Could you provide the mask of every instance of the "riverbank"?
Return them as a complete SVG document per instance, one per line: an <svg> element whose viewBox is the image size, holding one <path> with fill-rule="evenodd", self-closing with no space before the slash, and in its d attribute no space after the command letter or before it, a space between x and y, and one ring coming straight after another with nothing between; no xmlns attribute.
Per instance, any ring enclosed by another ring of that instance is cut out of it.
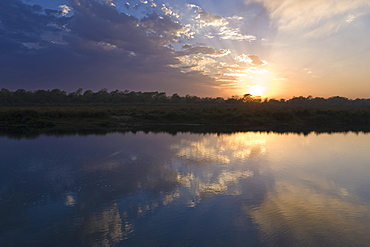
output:
<svg viewBox="0 0 370 247"><path fill-rule="evenodd" d="M286 106L274 107L258 104L256 105L242 106L189 105L185 106L175 105L129 106L78 106L74 105L68 106L38 106L16 107L1 107L0 112L0 130L2 134L22 132L37 133L69 133L101 133L117 131L146 131L175 132L180 131L203 132L265 131L286 132L299 132L306 133L312 131L326 132L335 131L368 131L370 127L370 107L290 107Z"/></svg>

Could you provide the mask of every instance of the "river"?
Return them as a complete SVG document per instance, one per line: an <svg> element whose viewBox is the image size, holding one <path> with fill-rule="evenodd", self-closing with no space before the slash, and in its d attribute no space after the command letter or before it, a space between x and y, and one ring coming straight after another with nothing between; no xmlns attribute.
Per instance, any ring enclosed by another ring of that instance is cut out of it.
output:
<svg viewBox="0 0 370 247"><path fill-rule="evenodd" d="M139 132L99 135L40 136L32 139L23 138L13 139L0 137L0 246L199 246L367 246L370 242L370 135L363 133L302 134L284 133L243 132L227 134L164 133Z"/></svg>

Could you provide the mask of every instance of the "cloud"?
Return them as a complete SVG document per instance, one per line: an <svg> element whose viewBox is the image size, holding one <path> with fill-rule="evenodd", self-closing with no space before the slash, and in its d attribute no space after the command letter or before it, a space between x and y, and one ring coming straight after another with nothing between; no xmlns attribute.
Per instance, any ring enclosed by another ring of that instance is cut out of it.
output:
<svg viewBox="0 0 370 247"><path fill-rule="evenodd" d="M195 30L199 33L203 30L204 34L207 38L218 38L222 40L250 41L256 40L256 37L254 35L250 35L242 34L240 28L234 28L230 27L230 21L240 21L244 19L243 17L235 16L225 18L217 15L214 15L205 11L200 7L196 5L192 4L188 4L188 8L192 10L195 15L193 19L194 23L193 28Z"/></svg>
<svg viewBox="0 0 370 247"><path fill-rule="evenodd" d="M180 63L172 67L179 68L183 73L194 71L196 71L204 75L206 75L218 81L219 67L219 60L231 54L231 51L227 49L216 49L212 47L207 46L204 44L199 43L194 45L186 44L182 46L182 50L175 52Z"/></svg>
<svg viewBox="0 0 370 247"><path fill-rule="evenodd" d="M164 4L162 4L162 8L161 9L166 15L176 17L174 18L178 18L181 16L178 13L174 12L172 8L168 7Z"/></svg>
<svg viewBox="0 0 370 247"><path fill-rule="evenodd" d="M239 16L222 17L205 11L197 5L184 5L185 11L180 11L169 5L157 4L153 1L141 1L131 0L126 3L112 0L71 0L66 4L60 5L54 9L46 9L39 5L32 5L21 0L0 1L0 53L0 81L3 87L11 89L25 88L30 90L42 88L60 88L64 90L73 90L80 88L98 90L102 88L114 89L175 91L189 93L196 88L198 96L204 92L209 95L215 87L222 84L220 78L230 81L236 78L229 75L236 71L230 71L234 63L240 65L240 70L261 66L263 61L248 54L250 62L243 65L233 59L232 51L225 48L223 39L232 42L251 41L257 38L241 31L246 18ZM213 37L212 43L208 43L206 37ZM222 61L228 65L221 66ZM220 42L214 42L216 38ZM209 44L200 43L204 41Z"/></svg>
<svg viewBox="0 0 370 247"><path fill-rule="evenodd" d="M178 58L181 63L177 65L173 65L174 68L180 68L182 72L186 73L187 72L192 72L196 71L201 73L205 75L209 75L212 76L213 69L215 64L217 64L216 60L210 57L202 56L198 55L192 56L187 55L189 56L182 56Z"/></svg>
<svg viewBox="0 0 370 247"><path fill-rule="evenodd" d="M234 20L244 20L244 17L234 15L234 16L228 17L225 19Z"/></svg>
<svg viewBox="0 0 370 247"><path fill-rule="evenodd" d="M200 7L194 4L188 4L188 8L194 11L195 15L196 13L195 19L200 21L199 22L201 27L212 26L216 27L219 26L224 26L228 24L228 21L224 18L220 16L216 15L214 15L205 11Z"/></svg>
<svg viewBox="0 0 370 247"><path fill-rule="evenodd" d="M252 35L244 35L240 33L240 28L236 28L222 27L217 35L221 38L219 39L230 40L247 41L251 41L256 40L256 36Z"/></svg>
<svg viewBox="0 0 370 247"><path fill-rule="evenodd" d="M61 10L62 15L64 16L68 14L71 10L72 9L68 6L66 5L59 5L59 7Z"/></svg>
<svg viewBox="0 0 370 247"><path fill-rule="evenodd" d="M189 93L190 88L197 86L201 92L205 92L208 84L212 84L215 80L196 71L189 73L183 73L178 69L170 66L180 63L171 45L187 38L189 29L171 19L171 17L152 10L146 13L140 18L118 11L112 1L84 0L71 0L69 5L60 6L60 10L53 10L45 9L38 5L30 5L19 0L0 2L0 50L2 54L0 58L0 81L3 87L11 89L24 88L28 89L51 88L61 88L65 90L73 90L79 87L96 90L102 88L140 90L156 90L175 91L180 90Z"/></svg>
<svg viewBox="0 0 370 247"><path fill-rule="evenodd" d="M2 42L6 41L12 43L14 47L18 48L25 43L43 43L45 40L39 37L43 34L48 33L56 33L60 32L62 28L61 25L65 22L66 18L58 18L55 14L62 15L62 11L47 11L38 5L27 5L18 0L13 1L1 1L0 4L1 30ZM9 47L1 46L5 49Z"/></svg>
<svg viewBox="0 0 370 247"><path fill-rule="evenodd" d="M239 89L244 88L249 85L251 79L255 77L259 77L267 72L264 66L268 64L268 62L264 60L261 60L258 56L249 54L242 54L234 57L234 63L229 61L227 62L220 62L217 67L218 75L217 73L216 79L219 84L219 88L230 89L230 88Z"/></svg>
<svg viewBox="0 0 370 247"><path fill-rule="evenodd" d="M239 63L242 63L247 64L253 66L259 66L267 64L267 62L266 61L262 61L259 57L255 55L246 54L242 54L234 58L235 61Z"/></svg>
<svg viewBox="0 0 370 247"><path fill-rule="evenodd" d="M325 1L317 0L308 0L304 1L298 0L278 0L274 1L268 0L254 0L255 2L259 2L263 4L269 12L272 19L276 20L279 29L285 31L290 31L303 30L306 32L306 36L316 36L335 32L349 20L353 20L354 16L360 16L370 11L370 2L367 0L355 0L351 1L343 0L329 0Z"/></svg>
<svg viewBox="0 0 370 247"><path fill-rule="evenodd" d="M226 49L217 49L210 47L202 45L194 45L186 44L181 48L184 50L176 52L176 54L179 56L192 55L204 55L212 57L222 57L227 55L230 54L230 50Z"/></svg>

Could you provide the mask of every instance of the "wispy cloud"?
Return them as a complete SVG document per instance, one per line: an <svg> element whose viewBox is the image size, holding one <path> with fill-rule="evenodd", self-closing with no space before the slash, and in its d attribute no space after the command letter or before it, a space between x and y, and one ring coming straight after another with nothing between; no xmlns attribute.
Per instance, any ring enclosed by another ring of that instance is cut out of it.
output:
<svg viewBox="0 0 370 247"><path fill-rule="evenodd" d="M303 1L299 0L255 0L253 1L262 3L270 13L270 17L277 22L279 30L286 31L297 31L297 30L305 32L305 36L316 36L333 33L339 30L346 23L354 21L355 18L370 12L370 2L367 0L329 0L325 1L317 0L307 0Z"/></svg>

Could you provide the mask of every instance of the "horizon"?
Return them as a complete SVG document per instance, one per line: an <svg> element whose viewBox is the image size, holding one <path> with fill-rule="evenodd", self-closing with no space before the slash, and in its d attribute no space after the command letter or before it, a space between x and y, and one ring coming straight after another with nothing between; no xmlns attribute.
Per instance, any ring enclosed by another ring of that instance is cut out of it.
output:
<svg viewBox="0 0 370 247"><path fill-rule="evenodd" d="M318 96L310 95L304 96L306 95L293 96L289 98L264 97L257 95L253 95L248 93L241 95L217 96L201 96L193 94L180 94L176 92L174 93L168 93L164 91L138 91L122 90L116 89L111 91L105 88L98 90L84 89L80 88L76 90L72 91L68 91L57 88L49 89L44 89L28 90L21 88L14 90L10 90L5 88L1 88L0 93L4 91L8 91L14 93L20 90L24 90L27 92L35 93L40 90L40 91L44 91L51 92L54 90L59 90L67 96L69 95L78 94L81 96L83 96L85 92L90 91L93 93L98 93L101 91L105 91L110 94L115 93L113 92L126 94L133 93L141 93L143 94L148 93L152 93L165 94L166 97L169 98L174 95L178 95L180 97L187 97L185 96L197 97L201 99L210 98L216 99L217 98L221 98L225 100L230 99L240 99L244 97L242 96L248 95L252 98L260 98L261 102L265 100L283 100L288 101L292 99L298 98L302 98L310 100L323 99L327 100L333 98L337 98L337 97L345 99L352 101L357 100L370 100L370 98L349 98L344 96L338 95L334 95L327 97ZM1 93L0 96L1 98Z"/></svg>
<svg viewBox="0 0 370 247"><path fill-rule="evenodd" d="M2 53L0 60L0 87L15 91L20 88L27 90L51 90L57 88L71 93L79 88L91 88L94 92L106 87L109 91L120 90L175 93L182 95L195 95L201 97L228 97L247 94L272 99L287 99L304 95L327 98L337 96L353 99L370 99L370 72L367 67L370 62L370 28L367 24L370 20L370 3L366 0L351 2L343 0L332 0L324 2L316 0L305 1L239 0L230 1L220 0L217 4L211 1L157 0L124 1L120 0L15 0L0 2L0 49Z"/></svg>

